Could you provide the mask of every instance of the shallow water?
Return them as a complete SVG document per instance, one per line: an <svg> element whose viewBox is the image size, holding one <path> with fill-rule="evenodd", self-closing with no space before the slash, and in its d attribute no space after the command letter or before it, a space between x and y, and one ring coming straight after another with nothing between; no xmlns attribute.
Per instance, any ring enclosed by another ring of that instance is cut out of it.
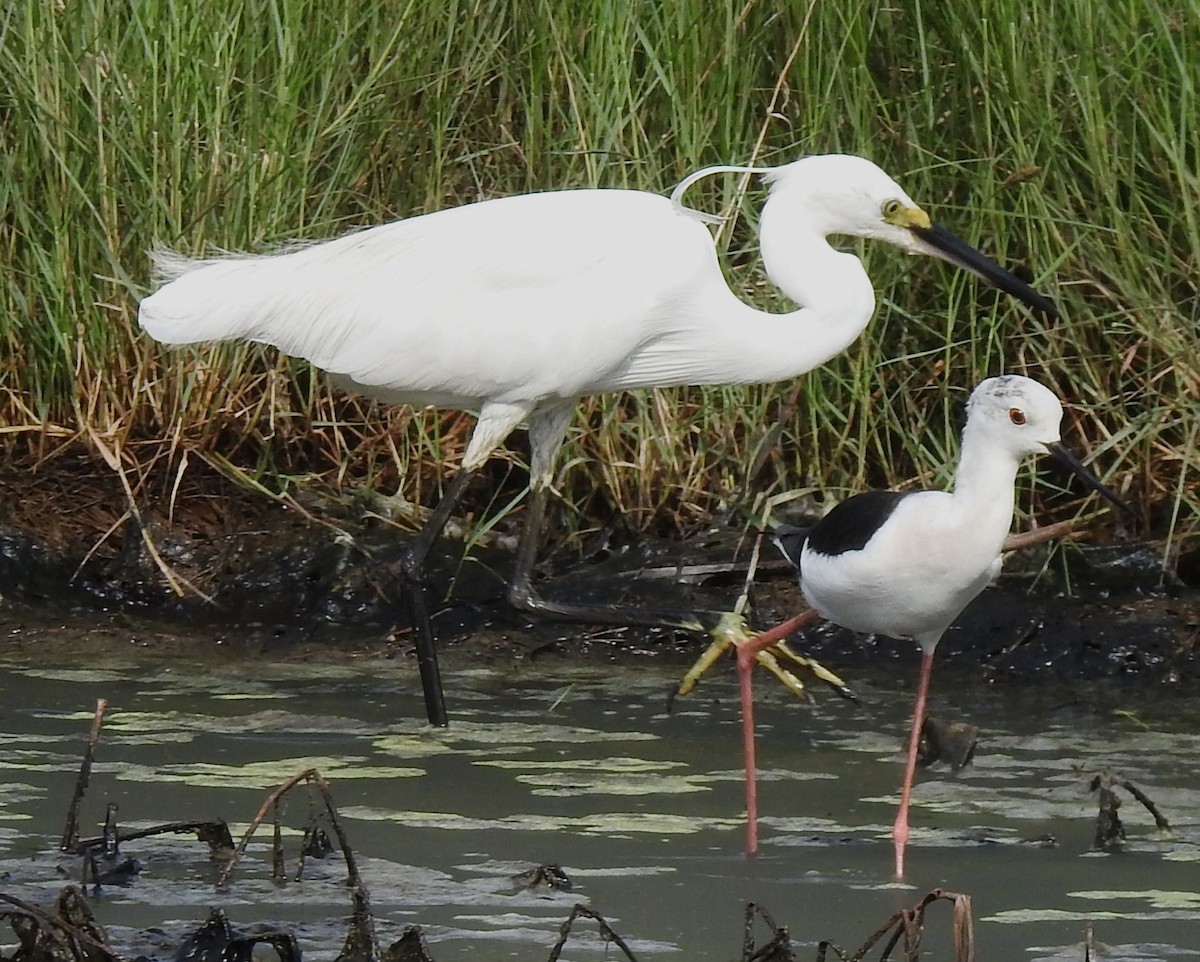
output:
<svg viewBox="0 0 1200 962"><path fill-rule="evenodd" d="M980 959L1079 960L1088 922L1112 959L1200 959L1200 712L1194 702L1152 703L1134 717L1044 692L977 689L934 670L934 714L969 721L983 729L974 765L959 773L925 772L915 792L907 887L892 884L890 838L913 678L889 688L861 684L857 706L820 692L810 708L760 677L761 854L745 858L736 689L727 669L665 713L665 694L679 672L657 667L606 669L563 665L448 672L452 725L443 732L424 725L414 671L404 662L370 662L345 666L236 664L203 668L128 662L94 670L2 665L4 750L0 755L0 892L46 902L81 867L55 852L96 698L111 702L82 818L82 834L97 834L106 802L117 802L123 830L175 819L225 817L238 838L270 790L289 775L314 765L328 778L372 900L380 942L387 946L412 922L422 926L435 960L545 959L571 906L580 900L607 918L640 959L733 960L740 956L743 906L756 901L792 933L801 959L816 958L816 942L827 938L853 952L888 916L937 886L972 895ZM105 887L94 908L122 951L169 957L185 933L221 904L236 924L270 921L292 928L308 958L332 958L340 948L348 906L340 858L309 863L303 882L270 882L269 825L256 836L226 892L217 893L206 849L189 838L169 836L127 843L121 851L144 862L145 872L128 887ZM1146 790L1173 825L1161 836L1148 813L1127 794L1120 812L1130 838L1118 855L1091 853L1097 804L1087 782L1107 766ZM544 861L562 864L575 891L550 894L521 891L512 876ZM950 959L950 909L945 903L932 908L924 945ZM563 959L619 958L582 922ZM286 822L301 829L309 804L296 794ZM298 832L288 839L293 869Z"/></svg>

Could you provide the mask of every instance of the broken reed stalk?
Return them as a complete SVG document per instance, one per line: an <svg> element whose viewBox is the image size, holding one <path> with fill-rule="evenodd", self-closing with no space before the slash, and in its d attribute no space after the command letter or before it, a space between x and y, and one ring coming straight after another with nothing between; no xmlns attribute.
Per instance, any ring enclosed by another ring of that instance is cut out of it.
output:
<svg viewBox="0 0 1200 962"><path fill-rule="evenodd" d="M90 780L91 769L94 753L102 728L104 715L108 705L107 700L100 697L97 701L91 730L84 752L72 799L68 809L67 817L60 843L60 851L66 852L75 851L79 836L78 825L78 812Z"/></svg>
<svg viewBox="0 0 1200 962"><path fill-rule="evenodd" d="M272 806L273 835L272 856L272 878L277 881L283 881L285 874L282 840L281 814L279 801L277 798Z"/></svg>
<svg viewBox="0 0 1200 962"><path fill-rule="evenodd" d="M351 888L352 912L343 946L335 962L375 962L380 959L368 893L362 883L356 883ZM407 955L397 957L393 954L404 941L404 937L389 949L383 958L391 962L418 962L429 959L420 936L421 931L417 928L416 947L421 953L411 961Z"/></svg>
<svg viewBox="0 0 1200 962"><path fill-rule="evenodd" d="M361 960L372 962L379 958L368 892L360 877L354 856L340 822L328 784L315 767L301 771L287 780L269 795L249 826L217 882L217 888L223 888L254 833L266 818L268 812L273 813L275 833L273 852L274 877L283 879L279 815L281 798L304 781L317 788L323 799L333 830L337 837L346 866L352 899L352 914L349 928L343 948L336 961ZM300 865L304 858L303 850L300 856Z"/></svg>
<svg viewBox="0 0 1200 962"><path fill-rule="evenodd" d="M932 890L915 907L896 912L863 943L856 952L848 956L831 941L823 940L818 947L817 962L825 962L827 951L832 950L842 962L861 962L869 951L887 935L891 934L878 958L885 961L902 938L906 962L915 962L923 935L926 909L935 901L945 900L953 903L955 962L971 962L975 961L973 922L970 896L937 888Z"/></svg>
<svg viewBox="0 0 1200 962"><path fill-rule="evenodd" d="M250 824L217 882L217 888L223 887L243 854L252 836L271 811L278 812L278 804L281 798L303 781L315 786L322 796L334 831L337 837L346 866L351 886L357 889L362 885L354 856L340 822L329 786L316 768L310 768L301 771L289 778L269 795Z"/></svg>
<svg viewBox="0 0 1200 962"><path fill-rule="evenodd" d="M0 918L7 916L22 916L39 929L54 929L64 937L56 944L68 946L74 958L80 962L125 962L124 957L112 949L103 938L103 929L96 925L79 890L74 885L63 888L56 902L57 915L12 895L0 893L0 903L12 906L11 910L0 910ZM80 923L73 920L75 915L81 915ZM41 937L35 937L39 945L44 941Z"/></svg>
<svg viewBox="0 0 1200 962"><path fill-rule="evenodd" d="M1154 818L1158 829L1162 831L1170 831L1170 825L1166 817L1162 815L1153 801L1132 782L1122 779L1121 784L1133 797L1141 803Z"/></svg>
<svg viewBox="0 0 1200 962"><path fill-rule="evenodd" d="M547 962L558 962L562 951L568 939L575 920L580 917L590 918L598 923L601 938L616 945L624 955L628 962L637 962L636 958L622 938L617 934L600 914L580 904L576 904L572 909L568 917L560 927L560 938L552 949Z"/></svg>
<svg viewBox="0 0 1200 962"><path fill-rule="evenodd" d="M1155 820L1156 826L1160 831L1170 831L1170 825L1152 800L1132 782L1108 770L1104 770L1093 777L1089 787L1090 791L1099 793L1099 803L1093 849L1099 851L1110 851L1124 843L1126 834L1118 812L1121 803L1115 792L1115 788L1123 788L1145 807Z"/></svg>
<svg viewBox="0 0 1200 962"><path fill-rule="evenodd" d="M790 939L787 928L778 926L768 912L758 904L751 902L745 906L741 962L758 962L758 960L789 959L793 958L790 951ZM771 938L763 947L757 947L753 935L753 922L758 915L772 932Z"/></svg>

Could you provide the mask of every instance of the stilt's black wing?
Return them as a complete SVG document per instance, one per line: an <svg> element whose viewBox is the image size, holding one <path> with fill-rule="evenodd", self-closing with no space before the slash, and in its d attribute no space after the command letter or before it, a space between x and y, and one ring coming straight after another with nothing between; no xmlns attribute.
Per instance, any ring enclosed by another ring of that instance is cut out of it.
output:
<svg viewBox="0 0 1200 962"><path fill-rule="evenodd" d="M913 492L898 492L882 490L872 490L853 496L835 507L811 528L808 534L809 549L822 555L833 556L864 548L874 535L884 524L903 498Z"/></svg>

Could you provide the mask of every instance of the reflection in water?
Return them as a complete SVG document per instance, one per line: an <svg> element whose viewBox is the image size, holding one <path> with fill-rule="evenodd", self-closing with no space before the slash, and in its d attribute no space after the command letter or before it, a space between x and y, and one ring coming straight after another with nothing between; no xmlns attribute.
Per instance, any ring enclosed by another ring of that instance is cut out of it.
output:
<svg viewBox="0 0 1200 962"><path fill-rule="evenodd" d="M606 917L641 959L728 960L739 956L743 903L757 901L790 930L804 959L826 938L853 950L892 913L937 886L973 896L982 958L1077 959L1088 919L1114 959L1199 958L1200 720L1194 707L1153 705L1140 719L1054 705L1046 694L945 688L933 711L982 727L976 763L958 774L924 773L915 794L908 888L892 885L890 832L909 693L858 684L862 705L824 698L812 709L781 693L764 692L760 718L762 853L744 858L735 688L713 678L668 716L664 703L675 674L660 668L458 672L447 679L457 710L447 731L425 725L415 675L406 665L387 662L344 668L309 665L218 669L119 665L100 671L0 668L5 692L0 790L0 890L44 902L81 868L55 851L96 697L111 702L80 830L93 835L112 801L126 830L168 820L225 817L238 838L269 790L304 767L317 767L329 781L372 898L381 943L388 944L410 923L424 927L434 959L545 958L571 905L581 900ZM269 831L253 841L226 894L213 891L216 872L203 845L179 836L126 843L146 871L128 887L106 887L94 909L126 954L168 955L217 903L240 925L261 921L290 927L311 959L337 955L349 908L339 859L307 863L304 882L271 882ZM1129 844L1117 855L1090 854L1096 808L1087 783L1107 766L1145 788L1172 822L1173 834L1161 836L1139 805L1122 808ZM513 878L541 863L561 864L574 890L524 889ZM950 917L934 906L925 946L933 955L949 941ZM605 946L583 926L570 944L570 958L600 958ZM287 814L294 854L307 813L296 795Z"/></svg>

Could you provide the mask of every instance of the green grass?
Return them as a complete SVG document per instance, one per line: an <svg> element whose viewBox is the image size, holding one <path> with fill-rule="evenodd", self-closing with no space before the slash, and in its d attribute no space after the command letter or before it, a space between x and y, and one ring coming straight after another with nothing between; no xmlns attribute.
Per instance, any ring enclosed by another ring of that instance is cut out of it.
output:
<svg viewBox="0 0 1200 962"><path fill-rule="evenodd" d="M604 185L666 190L694 167L715 162L783 163L805 153L842 150L871 156L944 223L1009 264L1021 265L1063 306L1064 320L1050 328L948 268L874 247L863 251L881 298L876 320L856 347L794 386L691 389L585 400L559 475L574 526L585 527L614 503L644 530L688 528L731 502L750 507L794 489L836 497L868 485L946 484L956 442L954 406L982 376L1012 370L1044 380L1072 402L1067 435L1142 512L1168 563L1200 535L1200 336L1200 154L1195 35L1200 3L1132 0L1102 10L1086 0L901 3L567 3L272 0L142 0L128 4L10 3L0 15L0 422L9 455L52 462L55 454L91 445L89 427L141 471L154 464L171 485L185 452L224 459L277 491L301 477L374 485L429 504L463 448L470 421L452 412L397 411L334 396L301 364L249 346L166 353L136 331L136 298L148 288L148 247L257 249L493 196L561 186ZM731 283L755 301L779 311L755 257L753 189L727 243ZM732 176L700 185L690 199L716 210L738 196ZM1061 510L1042 493L1022 501L1041 521Z"/></svg>

